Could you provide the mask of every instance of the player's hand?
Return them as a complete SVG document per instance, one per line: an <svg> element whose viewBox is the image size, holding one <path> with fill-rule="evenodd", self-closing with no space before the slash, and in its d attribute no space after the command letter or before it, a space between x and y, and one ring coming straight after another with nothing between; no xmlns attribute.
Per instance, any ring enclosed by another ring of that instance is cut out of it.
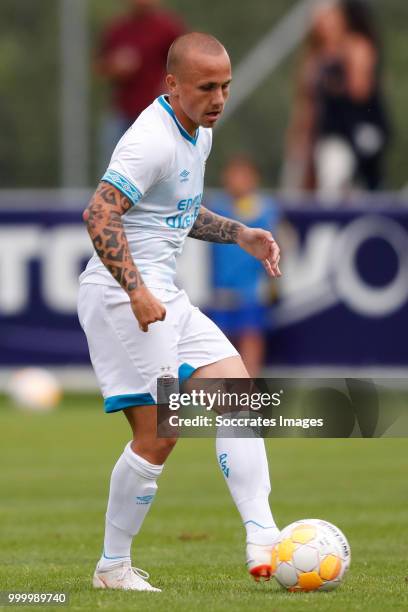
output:
<svg viewBox="0 0 408 612"><path fill-rule="evenodd" d="M245 227L240 233L236 243L247 252L262 262L268 275L272 277L281 277L281 272L279 268L280 253L280 249L270 232L259 228L251 228Z"/></svg>
<svg viewBox="0 0 408 612"><path fill-rule="evenodd" d="M166 314L166 310L163 304L151 293L147 287L143 286L130 293L130 302L132 310L139 324L139 328L144 332L148 332L148 325L158 321L164 321Z"/></svg>

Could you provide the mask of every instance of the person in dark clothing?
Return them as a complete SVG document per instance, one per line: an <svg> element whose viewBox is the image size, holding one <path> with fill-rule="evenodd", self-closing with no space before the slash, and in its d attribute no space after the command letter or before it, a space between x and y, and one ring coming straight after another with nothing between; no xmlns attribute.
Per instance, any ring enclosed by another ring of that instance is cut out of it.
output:
<svg viewBox="0 0 408 612"><path fill-rule="evenodd" d="M129 11L108 24L102 34L99 48L97 52L96 69L99 74L109 81L112 91L112 111L104 127L102 148L104 152L103 165L106 165L108 155L105 151L110 153L123 133L130 127L142 111L163 91L167 53L174 40L186 31L184 24L178 16L159 7L159 0L127 0Z"/></svg>
<svg viewBox="0 0 408 612"><path fill-rule="evenodd" d="M294 116L290 127L288 141L289 159L294 165L298 164L297 186L301 188L317 189L323 196L334 199L343 196L356 178L368 190L380 189L383 182L383 159L390 132L388 114L386 110L381 84L381 48L369 9L362 0L342 0L335 3L324 3L315 13L300 72Z"/></svg>

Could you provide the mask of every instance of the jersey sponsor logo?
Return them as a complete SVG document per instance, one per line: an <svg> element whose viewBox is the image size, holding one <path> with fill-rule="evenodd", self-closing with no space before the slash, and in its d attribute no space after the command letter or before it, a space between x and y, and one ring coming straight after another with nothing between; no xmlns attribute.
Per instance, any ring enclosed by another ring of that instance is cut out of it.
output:
<svg viewBox="0 0 408 612"><path fill-rule="evenodd" d="M180 200L177 204L177 209L180 213L166 217L166 224L173 229L185 229L193 225L198 216L202 199L202 193L190 198Z"/></svg>
<svg viewBox="0 0 408 612"><path fill-rule="evenodd" d="M190 171L184 169L179 173L180 181L181 182L187 182L189 179Z"/></svg>

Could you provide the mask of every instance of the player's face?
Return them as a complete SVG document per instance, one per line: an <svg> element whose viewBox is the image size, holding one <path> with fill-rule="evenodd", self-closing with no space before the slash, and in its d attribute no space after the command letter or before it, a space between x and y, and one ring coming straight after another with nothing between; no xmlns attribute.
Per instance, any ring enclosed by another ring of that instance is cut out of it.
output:
<svg viewBox="0 0 408 612"><path fill-rule="evenodd" d="M171 95L181 115L181 120L190 124L192 128L199 126L208 127L213 127L221 115L228 97L231 79L231 65L227 52L214 56L198 54L186 61L178 76L168 75L167 81Z"/></svg>

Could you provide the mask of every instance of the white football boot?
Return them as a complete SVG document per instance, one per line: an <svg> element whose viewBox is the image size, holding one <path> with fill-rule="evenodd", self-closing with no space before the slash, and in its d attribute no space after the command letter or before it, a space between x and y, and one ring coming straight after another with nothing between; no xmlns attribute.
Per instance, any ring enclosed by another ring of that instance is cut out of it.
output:
<svg viewBox="0 0 408 612"><path fill-rule="evenodd" d="M275 543L279 537L280 533L276 528L276 536L273 544L258 544L247 542L246 551L246 564L249 572L256 581L268 581L273 576L275 571L272 556Z"/></svg>
<svg viewBox="0 0 408 612"><path fill-rule="evenodd" d="M149 574L143 570L131 566L130 560L105 569L101 568L97 565L93 578L93 587L103 589L115 589L140 591L161 592L161 589L154 587L147 581Z"/></svg>
<svg viewBox="0 0 408 612"><path fill-rule="evenodd" d="M272 565L271 565L273 545L262 545L247 543L246 554L247 552L247 557L246 564L249 572L256 581L269 581L272 575Z"/></svg>

